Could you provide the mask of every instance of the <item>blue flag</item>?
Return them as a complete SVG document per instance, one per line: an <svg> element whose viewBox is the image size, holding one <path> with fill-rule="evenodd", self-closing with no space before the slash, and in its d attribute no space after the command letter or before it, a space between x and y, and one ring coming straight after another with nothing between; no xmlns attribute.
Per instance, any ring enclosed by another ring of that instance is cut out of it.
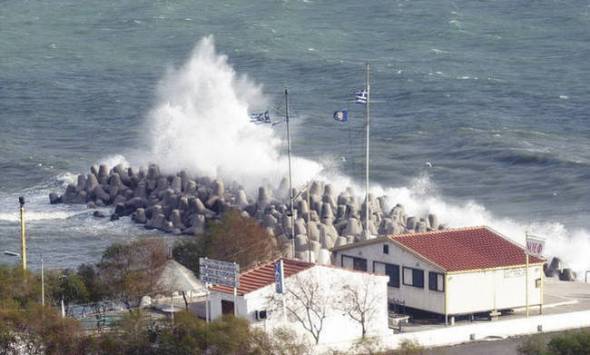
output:
<svg viewBox="0 0 590 355"><path fill-rule="evenodd" d="M342 111L335 111L333 115L333 118L338 121L340 122L344 122L348 121L348 111L344 110L340 110Z"/></svg>
<svg viewBox="0 0 590 355"><path fill-rule="evenodd" d="M355 103L360 104L367 104L367 96L368 94L366 88L355 93Z"/></svg>

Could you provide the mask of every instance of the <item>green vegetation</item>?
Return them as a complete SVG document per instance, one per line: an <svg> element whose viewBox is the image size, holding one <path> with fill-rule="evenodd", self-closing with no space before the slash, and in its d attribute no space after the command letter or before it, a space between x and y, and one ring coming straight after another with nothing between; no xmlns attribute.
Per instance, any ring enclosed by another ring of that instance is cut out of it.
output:
<svg viewBox="0 0 590 355"><path fill-rule="evenodd" d="M590 330L571 331L562 333L549 337L545 335L538 335L525 338L519 346L518 349L519 353L525 355L590 355Z"/></svg>
<svg viewBox="0 0 590 355"><path fill-rule="evenodd" d="M227 261L233 261L240 265L241 270L245 270L259 263L278 257L281 251L276 243L276 239L267 233L254 219L242 216L239 210L232 209L225 213L219 221L210 220L204 234L174 244L173 253L174 259L193 271L198 275L198 263L199 257L207 257Z"/></svg>
<svg viewBox="0 0 590 355"><path fill-rule="evenodd" d="M168 258L168 248L161 239L147 238L123 244L114 244L105 250L101 259L96 265L84 264L75 269L45 271L45 306L41 306L41 275L15 267L0 266L0 354L133 354L276 354L295 355L309 353L308 346L284 329L270 336L258 329L252 328L246 320L226 317L207 324L192 314L185 311L175 315L174 321L160 317L154 317L137 309L142 296L159 294L157 281ZM202 256L236 262L245 270L257 263L279 256L275 239L252 219L242 216L238 211L230 210L218 221L209 223L206 234L176 244L173 253L175 259L198 272L198 258ZM79 322L71 318L62 318L59 310L63 300L66 314L71 314L75 305L113 301L125 304L128 310L107 332L97 333L84 330Z"/></svg>

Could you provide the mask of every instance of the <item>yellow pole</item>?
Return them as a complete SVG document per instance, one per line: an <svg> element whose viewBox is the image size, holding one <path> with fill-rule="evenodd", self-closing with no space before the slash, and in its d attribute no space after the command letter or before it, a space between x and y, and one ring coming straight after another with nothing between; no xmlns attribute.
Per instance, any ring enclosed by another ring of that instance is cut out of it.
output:
<svg viewBox="0 0 590 355"><path fill-rule="evenodd" d="M24 215L24 207L20 206L20 217L21 239L21 255L22 267L23 271L26 271L27 267L27 262L26 241L26 233Z"/></svg>

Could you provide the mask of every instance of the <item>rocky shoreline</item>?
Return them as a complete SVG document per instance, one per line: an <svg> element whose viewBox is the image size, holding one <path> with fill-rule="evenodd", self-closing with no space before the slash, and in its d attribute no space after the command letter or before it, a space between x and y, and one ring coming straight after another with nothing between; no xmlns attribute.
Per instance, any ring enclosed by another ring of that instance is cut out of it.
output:
<svg viewBox="0 0 590 355"><path fill-rule="evenodd" d="M256 219L282 245L288 245L288 254L299 259L325 263L330 263L330 249L364 239L363 226L365 210L364 201L359 201L350 188L337 193L332 185L317 181L311 181L303 192L294 190L294 219L290 217L288 180L283 179L278 187L260 186L256 197L248 196L245 189L234 181L226 187L223 181L206 177L193 177L184 171L174 174L162 174L157 164L150 164L148 168L133 169L117 165L111 169L104 165L90 167L90 173L78 175L76 184L69 184L63 194L51 193L49 197L50 203L85 204L90 208L111 206L115 208L110 218L116 220L124 216L131 216L132 220L148 229L155 229L174 234L198 235L204 232L206 222L210 219L217 218L230 208L239 209L243 214ZM407 216L403 206L399 204L386 212L385 197L375 197L369 194L370 225L370 234L378 236L443 229L436 215L431 214L421 217ZM292 229L294 229L294 254L291 247ZM99 211L95 211L95 217L105 217Z"/></svg>

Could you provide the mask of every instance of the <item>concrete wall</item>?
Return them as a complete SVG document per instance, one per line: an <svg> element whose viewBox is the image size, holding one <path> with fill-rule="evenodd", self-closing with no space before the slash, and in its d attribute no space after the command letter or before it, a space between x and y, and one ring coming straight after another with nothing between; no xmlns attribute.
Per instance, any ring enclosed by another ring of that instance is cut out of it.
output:
<svg viewBox="0 0 590 355"><path fill-rule="evenodd" d="M372 336L381 336L391 332L388 328L387 295L387 278L382 276L350 271L332 267L318 265L285 279L285 285L287 290L296 288L301 280L305 281L316 282L320 285L320 292L327 309L327 314L320 337L320 343L351 341L361 336L361 325L349 317L337 306L346 294L340 289L345 285L362 289L368 284L369 296L374 305L375 313L368 325L368 334ZM293 317L289 316L286 323L280 296L275 294L274 283L253 292L238 297L238 306L239 316L246 318L256 326L269 331L277 327L288 327L313 343L313 339ZM212 305L212 320L221 316L221 299L232 300L233 295L214 292L210 297ZM268 318L262 321L256 320L256 311L267 310ZM284 301L293 306L296 301L287 293Z"/></svg>
<svg viewBox="0 0 590 355"><path fill-rule="evenodd" d="M545 315L541 315L524 318L477 323L465 325L444 327L429 330L406 333L394 334L374 339L384 349L396 349L404 339L414 340L424 347L436 347L453 345L470 342L472 336L474 341L503 338L539 333L539 327L544 332L550 332L590 327L590 310L584 311ZM335 343L325 344L315 348L315 353L329 353L333 350L347 351L353 346L353 342Z"/></svg>
<svg viewBox="0 0 590 355"><path fill-rule="evenodd" d="M390 302L395 303L404 302L406 306L418 309L426 310L435 313L444 314L444 293L435 291L429 290L428 285L428 271L443 273L443 271L438 267L417 257L413 254L398 246L390 241L383 241L385 242L370 245L360 246L356 248L335 252L335 265L340 267L351 268L351 265L342 265L342 255L349 256L358 257L367 259L368 272L379 272L373 268L374 261L400 265L400 288L388 287L388 297ZM424 288L419 288L403 285L402 276L404 266L409 267L416 268L424 270ZM383 244L389 245L389 254L383 254Z"/></svg>
<svg viewBox="0 0 590 355"><path fill-rule="evenodd" d="M526 280L525 267L510 268L466 273L449 273L447 285L448 309L448 314L462 314L499 309L507 309L525 306L526 302L525 296L526 292L525 286ZM542 288L537 288L536 280L541 278L542 267L538 265L529 267L528 285L529 289L529 305L539 305L541 301Z"/></svg>

